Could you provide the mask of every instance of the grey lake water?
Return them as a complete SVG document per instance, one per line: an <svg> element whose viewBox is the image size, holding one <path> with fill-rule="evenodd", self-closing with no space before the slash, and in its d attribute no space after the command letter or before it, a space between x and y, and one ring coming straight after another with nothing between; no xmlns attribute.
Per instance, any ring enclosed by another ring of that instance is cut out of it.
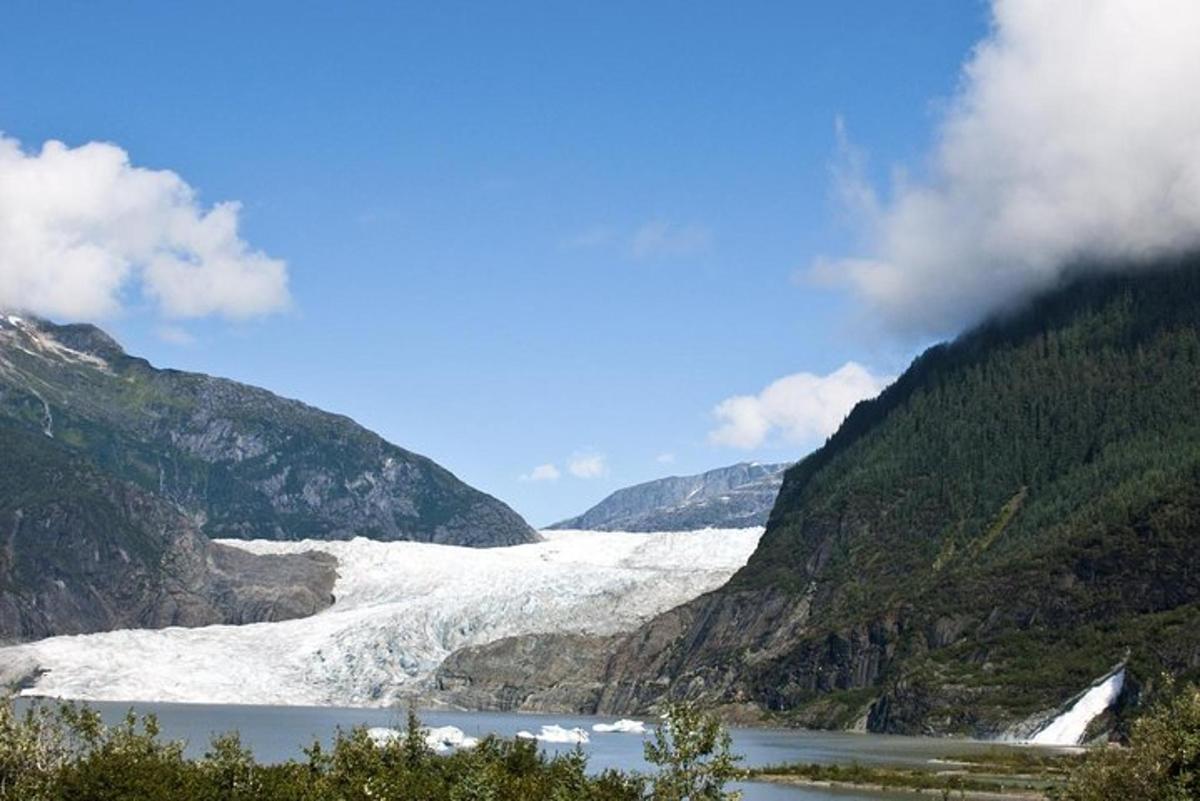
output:
<svg viewBox="0 0 1200 801"><path fill-rule="evenodd" d="M260 761L282 761L303 756L300 750L315 739L328 743L338 728L348 729L358 725L403 727L405 711L392 709L145 703L90 702L108 721L115 722L131 709L140 714L153 713L158 717L164 738L185 741L189 755L201 756L213 735L236 729ZM745 757L744 766L758 766L783 762L875 764L901 766L922 766L934 759L995 748L997 744L950 738L928 738L756 728L732 729L734 750ZM651 771L642 758L643 735L593 733L590 728L597 722L612 722L616 718L479 712L421 711L420 718L428 726L456 726L470 736L496 735L513 738L519 730L539 731L542 725L557 724L567 728L580 727L590 732L591 742L583 746L592 770L615 769ZM914 796L788 787L763 783L742 784L746 801L854 801L909 798ZM574 746L542 743L547 752L570 750Z"/></svg>

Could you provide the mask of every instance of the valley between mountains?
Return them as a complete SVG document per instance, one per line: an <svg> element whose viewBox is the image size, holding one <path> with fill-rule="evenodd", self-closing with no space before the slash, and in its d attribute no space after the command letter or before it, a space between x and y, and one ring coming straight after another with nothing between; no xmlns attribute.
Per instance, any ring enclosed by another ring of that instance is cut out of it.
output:
<svg viewBox="0 0 1200 801"><path fill-rule="evenodd" d="M1200 260L1182 259L1135 272L1095 274L1069 282L923 354L879 397L860 403L824 445L791 466L746 464L626 488L556 529L537 533L502 502L467 486L433 461L386 442L350 421L236 382L153 368L91 326L62 326L18 315L0 316L0 638L0 673L26 692L74 697L291 704L385 704L405 699L470 708L649 715L667 700L690 700L744 722L881 732L1026 738L1067 726L1076 740L1122 729L1167 676L1195 680L1200 670Z"/></svg>

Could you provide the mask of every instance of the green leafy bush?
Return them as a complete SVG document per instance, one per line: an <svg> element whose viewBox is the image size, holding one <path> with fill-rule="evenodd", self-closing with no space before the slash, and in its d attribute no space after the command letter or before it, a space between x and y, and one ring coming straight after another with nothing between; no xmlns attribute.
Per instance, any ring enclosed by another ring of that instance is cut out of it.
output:
<svg viewBox="0 0 1200 801"><path fill-rule="evenodd" d="M316 742L305 750L305 760L260 765L235 733L215 737L202 759L187 759L180 743L162 741L156 718L130 715L118 725L105 727L96 711L71 705L36 704L18 716L9 700L0 704L0 801L345 801L732 801L740 795L724 792L725 783L740 776L727 734L716 719L688 707L674 707L646 754L661 772L651 777L611 770L595 775L587 772L587 758L581 750L548 757L534 741L485 738L475 748L440 757L426 746L419 720L410 711L405 735L380 745L362 728L338 732L328 750Z"/></svg>
<svg viewBox="0 0 1200 801"><path fill-rule="evenodd" d="M688 703L676 703L668 706L663 724L657 729L653 740L645 744L645 759L660 768L653 781L651 797L654 801L736 801L742 797L740 791L726 792L726 783L746 776L737 766L741 758L731 752L731 737L714 714L707 713Z"/></svg>
<svg viewBox="0 0 1200 801"><path fill-rule="evenodd" d="M1058 797L1062 801L1116 801L1121 798L1142 801L1193 801L1200 798L1200 687L1190 686L1178 692L1134 723L1128 748L1107 748L1096 752L1073 774L1066 788Z"/></svg>

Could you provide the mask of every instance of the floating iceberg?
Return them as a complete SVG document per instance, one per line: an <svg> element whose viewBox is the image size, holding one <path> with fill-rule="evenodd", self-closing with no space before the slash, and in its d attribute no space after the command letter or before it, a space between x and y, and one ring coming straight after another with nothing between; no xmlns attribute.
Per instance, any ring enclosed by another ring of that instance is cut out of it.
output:
<svg viewBox="0 0 1200 801"><path fill-rule="evenodd" d="M454 749L467 749L475 747L479 742L477 738L467 736L460 728L453 726L427 727L422 729L426 746L441 754ZM372 727L367 730L367 735L379 746L386 746L406 738L406 733L398 729L382 727Z"/></svg>
<svg viewBox="0 0 1200 801"><path fill-rule="evenodd" d="M431 727L424 730L426 743L430 748L440 752L455 749L469 749L478 745L478 739L467 735L456 726Z"/></svg>
<svg viewBox="0 0 1200 801"><path fill-rule="evenodd" d="M519 731L515 737L522 739L531 739L549 743L585 744L590 742L590 737L584 729L578 727L567 729L555 724L541 726L540 733L535 734L525 730Z"/></svg>
<svg viewBox="0 0 1200 801"><path fill-rule="evenodd" d="M0 649L0 665L27 659L45 671L25 693L85 700L196 702L239 704L386 706L424 690L433 672L452 651L512 636L551 632L608 635L632 629L649 618L720 586L747 560L762 534L761 528L657 533L547 531L542 542L508 547L480 549L411 542L345 541L222 541L255 553L293 553L319 549L339 559L334 606L309 618L235 626L130 630L54 638Z"/></svg>
<svg viewBox="0 0 1200 801"><path fill-rule="evenodd" d="M646 724L642 721L627 719L622 719L610 724L601 723L592 725L592 731L598 733L646 734Z"/></svg>

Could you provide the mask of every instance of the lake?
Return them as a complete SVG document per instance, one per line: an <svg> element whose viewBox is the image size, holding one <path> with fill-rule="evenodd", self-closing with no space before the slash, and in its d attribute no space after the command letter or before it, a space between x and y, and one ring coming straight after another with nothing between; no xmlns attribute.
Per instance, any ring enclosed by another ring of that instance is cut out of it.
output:
<svg viewBox="0 0 1200 801"><path fill-rule="evenodd" d="M139 714L153 713L158 717L164 738L186 741L188 755L201 756L213 735L236 729L261 762L302 758L301 749L316 739L329 743L337 727L347 729L358 725L404 727L404 710L367 708L91 702L107 721L116 722L131 708ZM781 762L850 763L922 766L932 759L996 748L997 744L951 738L928 738L756 728L732 729L734 750L745 757L745 766L758 766ZM542 725L554 724L591 730L592 724L616 720L609 717L442 711L422 711L419 717L427 726L456 726L472 737L491 733L512 738L519 730L539 731ZM591 742L583 746L592 770L612 768L650 770L642 758L642 735L591 733ZM794 788L762 783L744 784L746 801L850 801L909 798L914 796ZM545 751L569 750L574 746L543 743Z"/></svg>

